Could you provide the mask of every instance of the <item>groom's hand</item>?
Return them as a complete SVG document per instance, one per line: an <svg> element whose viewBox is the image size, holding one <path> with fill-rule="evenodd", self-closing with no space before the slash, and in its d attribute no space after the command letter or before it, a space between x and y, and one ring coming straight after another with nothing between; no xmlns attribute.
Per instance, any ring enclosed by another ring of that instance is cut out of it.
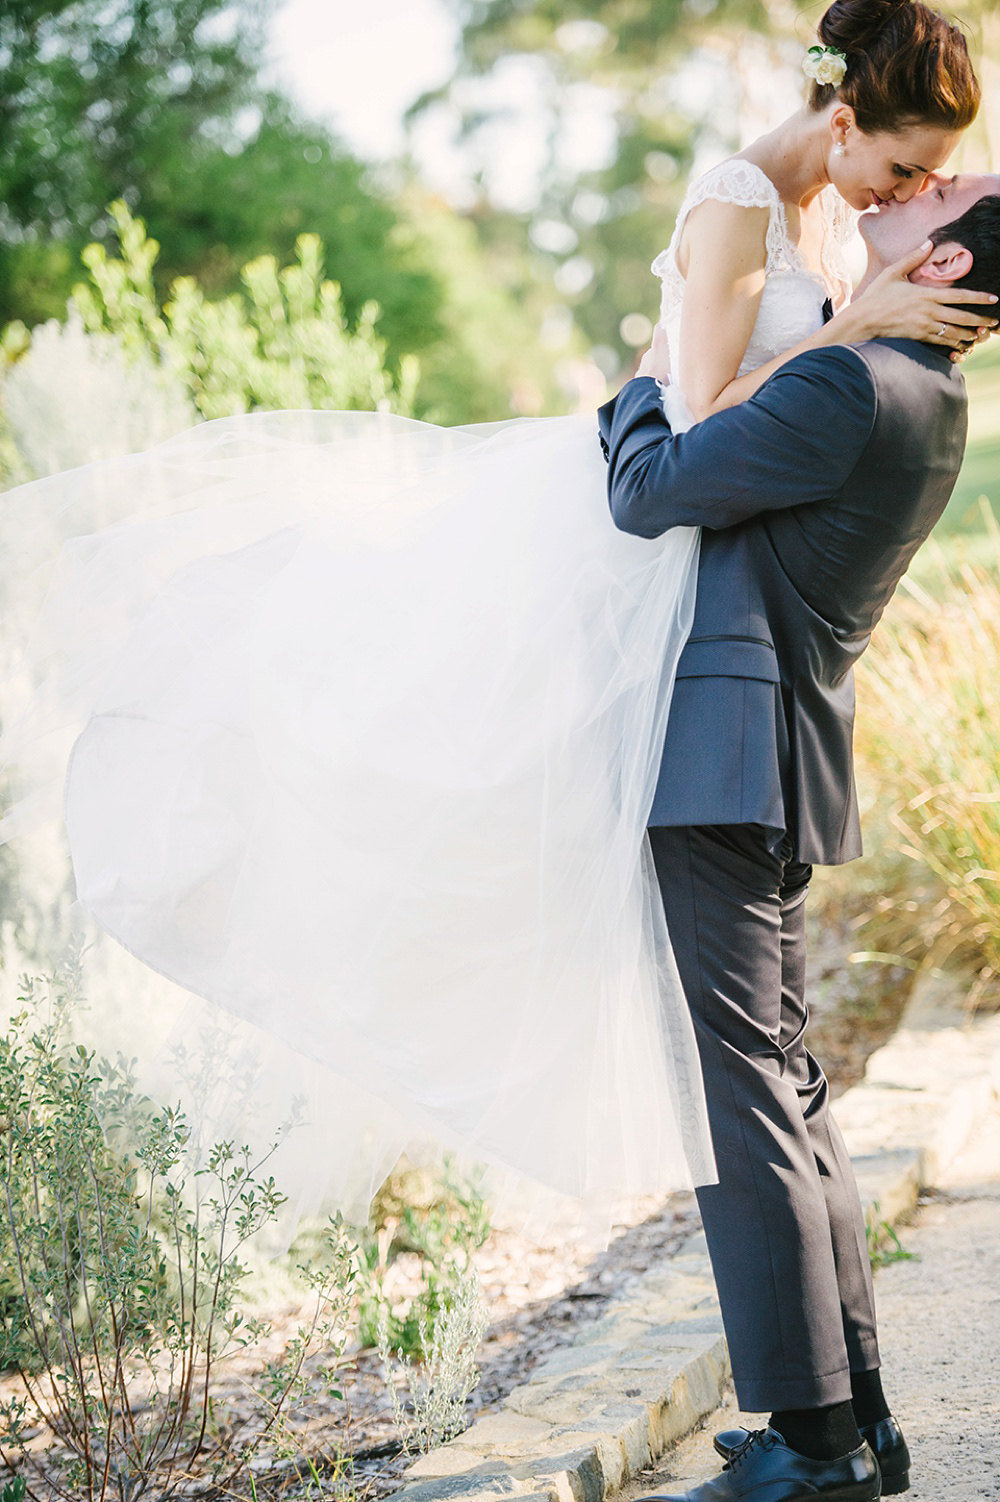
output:
<svg viewBox="0 0 1000 1502"><path fill-rule="evenodd" d="M651 348L644 353L635 375L652 377L665 384L669 382L671 374L669 345L666 333L661 324L657 323L654 327Z"/></svg>

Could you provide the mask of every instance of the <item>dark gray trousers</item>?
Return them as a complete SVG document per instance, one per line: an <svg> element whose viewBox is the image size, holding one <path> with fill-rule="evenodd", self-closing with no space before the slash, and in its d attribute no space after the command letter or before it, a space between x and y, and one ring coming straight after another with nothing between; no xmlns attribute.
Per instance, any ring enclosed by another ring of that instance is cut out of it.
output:
<svg viewBox="0 0 1000 1502"><path fill-rule="evenodd" d="M829 1109L829 1088L822 1070L805 1046L805 902L812 868L794 859L788 839L776 853L773 833L755 824L707 827L653 827L649 834L671 940L698 1038L720 1183L697 1191L722 1309L740 1407L751 1412L822 1406L850 1399L850 1373L879 1367L873 1294L863 1218L850 1160Z"/></svg>

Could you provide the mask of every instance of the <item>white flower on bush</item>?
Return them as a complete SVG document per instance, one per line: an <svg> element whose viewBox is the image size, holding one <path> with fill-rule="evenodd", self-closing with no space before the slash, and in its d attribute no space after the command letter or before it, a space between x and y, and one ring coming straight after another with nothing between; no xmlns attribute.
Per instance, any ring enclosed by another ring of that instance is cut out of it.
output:
<svg viewBox="0 0 1000 1502"><path fill-rule="evenodd" d="M839 86L843 82L847 69L847 56L838 50L817 45L809 49L803 61L802 67L805 74L821 85Z"/></svg>

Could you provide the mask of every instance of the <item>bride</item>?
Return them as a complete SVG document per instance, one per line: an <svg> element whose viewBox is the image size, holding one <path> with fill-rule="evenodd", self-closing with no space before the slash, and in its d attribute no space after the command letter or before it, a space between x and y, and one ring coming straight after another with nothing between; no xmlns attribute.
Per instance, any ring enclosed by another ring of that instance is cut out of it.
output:
<svg viewBox="0 0 1000 1502"><path fill-rule="evenodd" d="M211 1132L244 1133L248 1100L276 1114L283 1088L301 1103L296 1166L275 1169L280 1181L359 1213L403 1147L441 1143L550 1209L563 1198L590 1203L712 1179L713 1167L691 1024L683 1002L643 841L676 666L693 610L698 534L685 528L650 542L614 531L592 418L526 419L448 431L378 413L261 413L208 423L152 451L40 481L3 497L2 632L8 654L1 752L15 791L0 836L21 838L48 820L65 827L81 908L123 948L194 997L213 1024L200 1104ZM905 280L916 259L895 267L853 304L841 252L858 212L917 193L975 116L980 92L960 32L916 0L837 0L820 22L808 104L778 129L692 184L656 271L663 280L662 320L678 385L667 393L675 426L748 398L782 362L817 344L900 334L960 348L977 337L977 319ZM132 1046L157 1032L134 969L128 982ZM203 1024L188 1014L178 1031L188 1057ZM243 1080L244 1093L215 1089L225 1077Z"/></svg>

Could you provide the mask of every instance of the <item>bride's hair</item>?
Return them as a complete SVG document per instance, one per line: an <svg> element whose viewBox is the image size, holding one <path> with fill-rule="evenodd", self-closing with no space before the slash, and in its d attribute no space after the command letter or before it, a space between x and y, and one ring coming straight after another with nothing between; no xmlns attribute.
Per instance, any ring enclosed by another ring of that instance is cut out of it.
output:
<svg viewBox="0 0 1000 1502"><path fill-rule="evenodd" d="M976 118L982 90L970 59L965 37L960 28L918 0L835 0L818 25L820 42L845 54L848 68L840 86L813 84L810 102L814 109L822 110L836 97L852 107L860 130L868 134L922 124L963 131Z"/></svg>

